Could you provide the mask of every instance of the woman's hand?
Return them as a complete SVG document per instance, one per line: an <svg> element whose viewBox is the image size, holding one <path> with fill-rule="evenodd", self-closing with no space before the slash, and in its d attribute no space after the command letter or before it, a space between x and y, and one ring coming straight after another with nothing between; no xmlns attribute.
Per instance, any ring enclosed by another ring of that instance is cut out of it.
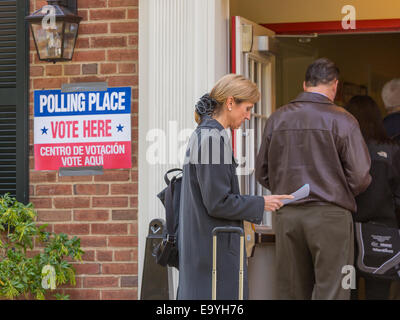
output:
<svg viewBox="0 0 400 320"><path fill-rule="evenodd" d="M270 195L268 196L263 196L264 198L264 211L275 211L279 209L283 206L283 203L279 200L284 199L291 199L295 198L291 195Z"/></svg>

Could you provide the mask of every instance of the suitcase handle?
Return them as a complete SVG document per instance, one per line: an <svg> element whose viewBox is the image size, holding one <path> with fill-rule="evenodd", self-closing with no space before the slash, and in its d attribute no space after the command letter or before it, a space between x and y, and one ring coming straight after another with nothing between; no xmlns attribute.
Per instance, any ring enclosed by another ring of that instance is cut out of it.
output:
<svg viewBox="0 0 400 320"><path fill-rule="evenodd" d="M241 236L244 236L244 233L243 228L239 227L228 226L224 227L215 227L212 231L213 236L217 235L219 233L237 233Z"/></svg>
<svg viewBox="0 0 400 320"><path fill-rule="evenodd" d="M240 240L239 273L239 287L238 300L243 300L243 291L244 273L243 269L244 261L244 230L240 227L227 226L225 227L216 227L212 230L213 240L213 256L212 279L212 300L216 300L216 295L217 273L217 268L216 270L217 262L217 233L238 233L240 236Z"/></svg>

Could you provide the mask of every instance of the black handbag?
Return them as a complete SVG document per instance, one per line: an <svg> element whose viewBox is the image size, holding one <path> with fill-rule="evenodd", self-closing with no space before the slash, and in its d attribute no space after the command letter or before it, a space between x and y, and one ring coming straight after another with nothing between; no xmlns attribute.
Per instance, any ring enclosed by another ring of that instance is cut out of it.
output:
<svg viewBox="0 0 400 320"><path fill-rule="evenodd" d="M371 278L393 280L400 280L400 231L399 229L387 227L383 225L371 222L365 223L355 222L355 233L358 251L356 262L357 269L363 276Z"/></svg>
<svg viewBox="0 0 400 320"><path fill-rule="evenodd" d="M177 168L169 170L164 176L164 179L167 185L165 189L160 192L157 196L163 204L166 210L166 229L163 235L163 240L153 249L153 255L156 259L156 263L162 266L170 266L179 269L179 259L177 237L179 218L180 196L182 180L182 176L178 176L182 173L182 169ZM168 174L174 172L179 172L169 180L168 178Z"/></svg>

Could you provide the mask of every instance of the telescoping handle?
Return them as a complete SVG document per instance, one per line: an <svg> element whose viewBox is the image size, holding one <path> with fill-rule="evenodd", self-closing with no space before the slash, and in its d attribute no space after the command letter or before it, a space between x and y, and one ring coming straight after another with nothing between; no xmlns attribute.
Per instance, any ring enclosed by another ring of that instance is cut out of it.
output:
<svg viewBox="0 0 400 320"><path fill-rule="evenodd" d="M216 294L217 272L217 237L218 233L238 233L240 237L240 246L239 269L239 290L238 299L243 301L243 286L244 274L243 270L244 258L244 230L240 227L227 226L225 227L216 227L212 230L213 240L213 257L212 280L212 300L216 300Z"/></svg>

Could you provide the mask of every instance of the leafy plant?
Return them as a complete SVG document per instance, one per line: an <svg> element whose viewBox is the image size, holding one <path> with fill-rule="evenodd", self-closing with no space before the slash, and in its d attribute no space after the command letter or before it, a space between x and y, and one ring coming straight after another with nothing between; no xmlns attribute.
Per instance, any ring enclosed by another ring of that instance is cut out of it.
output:
<svg viewBox="0 0 400 320"><path fill-rule="evenodd" d="M31 203L25 205L17 201L8 194L0 197L0 295L9 299L13 299L22 295L26 297L31 294L37 299L45 299L45 293L50 287L51 278L48 271L43 273L43 267L50 266L46 268L55 271L55 286L68 283L76 285L74 268L65 258L69 257L73 260L82 261L83 251L80 246L80 239L75 236L71 239L64 233L58 234L44 231L48 224L38 226L35 220L37 215ZM31 257L27 254L35 245L35 249L39 248L43 251ZM69 299L68 295L58 293L54 295L56 299L62 300Z"/></svg>

